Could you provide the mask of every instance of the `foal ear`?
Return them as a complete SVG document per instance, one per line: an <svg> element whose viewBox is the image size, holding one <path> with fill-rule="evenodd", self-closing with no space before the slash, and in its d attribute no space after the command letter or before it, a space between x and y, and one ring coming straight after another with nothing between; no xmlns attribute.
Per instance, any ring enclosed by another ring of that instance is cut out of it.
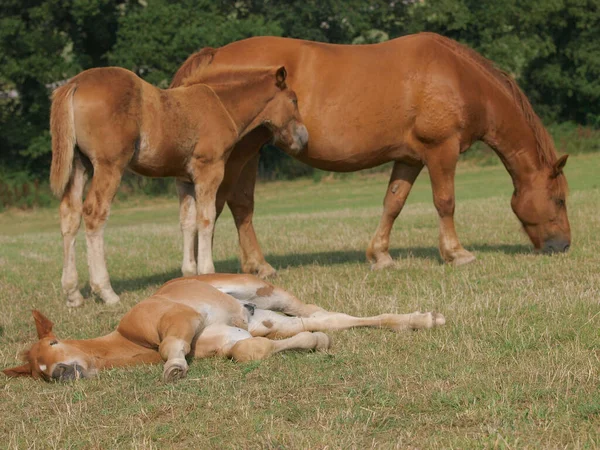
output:
<svg viewBox="0 0 600 450"><path fill-rule="evenodd" d="M554 178L561 174L562 173L567 161L569 155L565 154L557 160L555 164L554 164L552 176Z"/></svg>
<svg viewBox="0 0 600 450"><path fill-rule="evenodd" d="M277 86L282 89L285 88L285 83L287 76L287 72L284 66L281 66L276 72L276 76Z"/></svg>
<svg viewBox="0 0 600 450"><path fill-rule="evenodd" d="M37 310L33 310L32 313L35 323L38 336L39 340L52 334L53 323L45 316Z"/></svg>
<svg viewBox="0 0 600 450"><path fill-rule="evenodd" d="M20 366L15 367L6 369L5 368L2 372L7 376L13 378L17 377L32 376L31 366L29 362Z"/></svg>

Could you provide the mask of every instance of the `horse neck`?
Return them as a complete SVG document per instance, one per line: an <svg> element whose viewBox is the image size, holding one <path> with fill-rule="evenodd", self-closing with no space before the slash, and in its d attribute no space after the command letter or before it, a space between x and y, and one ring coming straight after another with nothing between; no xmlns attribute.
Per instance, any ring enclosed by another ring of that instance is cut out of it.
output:
<svg viewBox="0 0 600 450"><path fill-rule="evenodd" d="M240 138L244 136L253 129L260 125L260 114L273 97L275 93L274 89L269 89L270 85L268 84L269 78L265 76L259 76L248 79L242 80L238 82L219 84L208 84L215 92L235 124Z"/></svg>
<svg viewBox="0 0 600 450"><path fill-rule="evenodd" d="M93 360L95 369L125 366L146 363L155 363L161 360L159 353L154 349L149 348L136 344L122 336L117 330L107 335L97 338L81 340L65 340L64 342L75 347L89 355Z"/></svg>
<svg viewBox="0 0 600 450"><path fill-rule="evenodd" d="M515 101L504 93L498 93L497 100L489 102L491 106L487 112L487 130L482 140L492 148L500 158L510 175L516 190L525 185L529 186L534 183L538 175L548 163L539 153L538 146L538 138L534 126L527 119L524 112ZM547 133L545 129L539 129L543 125L539 124L538 133Z"/></svg>

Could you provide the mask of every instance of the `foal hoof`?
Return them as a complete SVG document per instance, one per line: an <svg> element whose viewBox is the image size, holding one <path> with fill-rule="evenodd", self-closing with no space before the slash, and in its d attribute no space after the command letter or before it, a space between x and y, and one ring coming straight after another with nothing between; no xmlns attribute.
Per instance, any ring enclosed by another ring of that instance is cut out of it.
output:
<svg viewBox="0 0 600 450"><path fill-rule="evenodd" d="M105 291L100 294L101 299L102 299L105 304L110 305L115 304L120 302L120 299L118 295L112 291Z"/></svg>
<svg viewBox="0 0 600 450"><path fill-rule="evenodd" d="M316 337L317 341L315 348L315 350L320 351L325 351L329 349L331 347L332 343L332 339L326 334L322 332L315 332L312 334Z"/></svg>
<svg viewBox="0 0 600 450"><path fill-rule="evenodd" d="M175 382L186 377L188 369L188 365L186 359L174 359L166 362L164 367L163 374L163 382L168 383Z"/></svg>
<svg viewBox="0 0 600 450"><path fill-rule="evenodd" d="M83 305L84 301L83 297L79 291L75 291L77 292L67 295L66 305L70 308L74 308L79 307Z"/></svg>
<svg viewBox="0 0 600 450"><path fill-rule="evenodd" d="M276 277L277 273L277 272L270 264L266 263L258 268L258 270L254 271L256 274L260 279L264 279Z"/></svg>

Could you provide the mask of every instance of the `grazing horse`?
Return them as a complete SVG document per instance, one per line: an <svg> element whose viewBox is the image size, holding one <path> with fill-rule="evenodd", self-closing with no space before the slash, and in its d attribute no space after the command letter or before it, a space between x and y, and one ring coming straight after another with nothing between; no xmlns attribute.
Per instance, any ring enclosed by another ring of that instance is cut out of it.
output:
<svg viewBox="0 0 600 450"><path fill-rule="evenodd" d="M388 328L396 331L431 328L445 324L445 317L438 313L386 314L365 318L354 317L341 313L327 311L313 304L305 304L284 290L250 275L213 274L176 279L166 283L152 296L137 304L123 317L115 331L103 337L81 340L59 340L53 332L53 324L38 311L33 311L39 340L25 354L26 364L2 371L10 377L29 376L46 380L68 380L93 376L100 370L106 368L164 361L163 380L169 382L185 377L188 369L186 357L224 356L240 361L261 360L286 349L309 349L324 350L330 347L330 338L321 330L340 330L355 327L371 327Z"/></svg>
<svg viewBox="0 0 600 450"><path fill-rule="evenodd" d="M403 207L414 182L425 165L428 169L433 192L433 201L439 216L439 249L443 261L458 265L471 262L476 258L460 244L454 225L455 198L454 187L455 169L459 156L476 141L484 141L497 153L512 178L514 189L511 206L536 249L551 252L568 250L571 240L566 204L567 183L562 171L568 156L557 158L552 140L524 94L513 79L476 52L452 40L433 33L420 33L373 45L335 45L277 37L256 37L232 43L217 49L206 48L188 58L175 75L171 86L178 86L191 79L215 79L220 66L244 67L281 61L291 70L288 84L298 95L301 113L311 137L308 147L299 152L289 152L297 159L319 169L342 172L355 171L393 161L394 165L385 197L382 217L366 253L375 270L394 264L389 252L389 238L393 224ZM275 272L265 260L252 225L254 202L253 196L259 149L269 138L269 131L261 128L239 141L227 164L225 178L217 197L217 213L227 201L239 232L242 271L265 276Z"/></svg>
<svg viewBox="0 0 600 450"><path fill-rule="evenodd" d="M299 152L306 144L308 135L299 115L295 93L286 87L287 72L283 66L262 66L262 68L221 68L219 82L211 85L200 83L176 89L161 90L144 81L128 70L117 68L101 68L84 71L54 92L51 111L52 161L50 180L53 191L62 198L60 206L61 229L64 243L64 258L62 285L69 306L78 306L84 301L79 291L75 259L75 239L83 215L85 224L91 287L107 304L119 301L111 286L104 256L103 229L109 213L110 205L126 168L149 177L177 177L193 190L194 206L187 203L181 207L181 228L192 227L198 237L196 244L200 254L199 269L202 273L214 273L212 258L212 237L216 215L215 204L216 192L223 178L225 163L233 146L244 136L258 127L267 127L279 144ZM88 171L93 173L91 184L84 202L82 198ZM235 71L235 80L229 83L225 80ZM194 247L196 243L185 241L186 247Z"/></svg>

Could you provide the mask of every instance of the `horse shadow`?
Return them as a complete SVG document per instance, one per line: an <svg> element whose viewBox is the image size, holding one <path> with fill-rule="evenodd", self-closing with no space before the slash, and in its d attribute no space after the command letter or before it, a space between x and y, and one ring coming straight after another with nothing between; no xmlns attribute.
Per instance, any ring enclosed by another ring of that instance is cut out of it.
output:
<svg viewBox="0 0 600 450"><path fill-rule="evenodd" d="M292 268L314 264L329 266L340 264L355 263L367 264L365 251L351 250L343 251L331 251L294 254L268 254L264 257L275 269ZM160 285L169 280L183 276L178 268L166 272L131 278L114 278L111 283L116 292L123 292L139 290L154 285ZM502 253L508 255L530 254L531 250L529 246L521 244L470 244L467 249L476 253ZM437 247L405 247L391 249L390 254L394 260L402 259L408 257L419 259L436 259L442 264ZM240 273L239 261L235 257L224 260L215 261L215 268L217 273Z"/></svg>

